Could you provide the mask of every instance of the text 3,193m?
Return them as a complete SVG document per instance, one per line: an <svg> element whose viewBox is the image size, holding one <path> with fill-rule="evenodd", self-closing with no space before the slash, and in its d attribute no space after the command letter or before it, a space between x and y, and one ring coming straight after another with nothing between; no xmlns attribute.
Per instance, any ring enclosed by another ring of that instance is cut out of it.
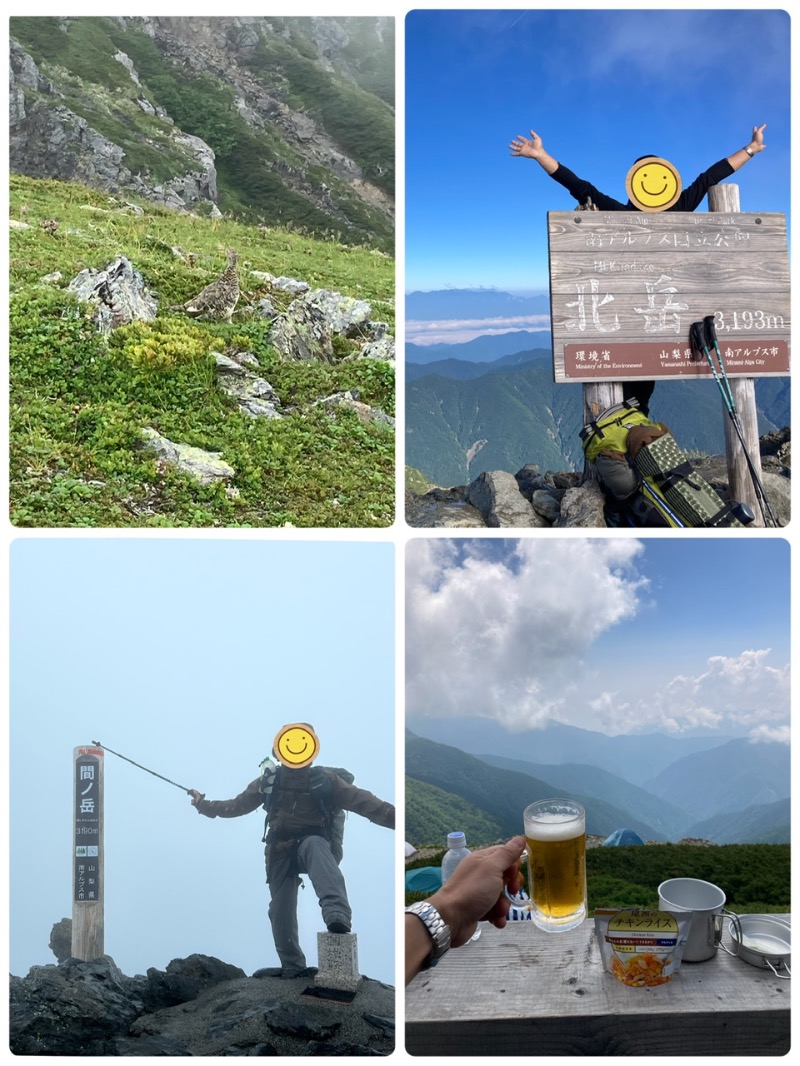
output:
<svg viewBox="0 0 800 1066"><path fill-rule="evenodd" d="M717 311L714 316L714 323L717 330L723 332L727 331L776 329L784 329L784 317L779 314L770 314L760 310L747 310L739 311L735 310L723 312Z"/></svg>

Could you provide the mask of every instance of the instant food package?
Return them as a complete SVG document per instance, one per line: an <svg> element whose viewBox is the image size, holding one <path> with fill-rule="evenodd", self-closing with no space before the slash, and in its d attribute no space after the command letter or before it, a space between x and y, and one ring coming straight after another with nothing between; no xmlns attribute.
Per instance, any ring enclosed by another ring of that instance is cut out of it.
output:
<svg viewBox="0 0 800 1066"><path fill-rule="evenodd" d="M595 925L604 968L624 984L633 987L647 987L667 983L679 968L692 914L635 909L617 910L595 909Z"/></svg>

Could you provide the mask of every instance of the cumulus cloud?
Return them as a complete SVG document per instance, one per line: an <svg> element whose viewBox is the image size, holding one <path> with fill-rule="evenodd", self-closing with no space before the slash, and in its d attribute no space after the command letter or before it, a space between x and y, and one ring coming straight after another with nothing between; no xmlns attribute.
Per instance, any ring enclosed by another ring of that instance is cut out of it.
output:
<svg viewBox="0 0 800 1066"><path fill-rule="evenodd" d="M419 540L409 542L406 563L406 600L407 710L410 715L491 717L512 729L532 728L560 712L565 696L565 685L580 671L582 658L603 633L636 615L647 581L636 569L643 545L634 540L540 539L514 542Z"/></svg>
<svg viewBox="0 0 800 1066"><path fill-rule="evenodd" d="M618 704L613 701L597 701L597 712L602 715L603 725L613 733L642 732L656 730L676 735L694 732L717 731L749 736L755 740L775 740L788 744L788 724L790 709L790 665L774 666L769 663L770 649L748 649L735 656L714 655L708 658L705 669L695 674L678 674L667 683L657 687L627 704Z"/></svg>
<svg viewBox="0 0 800 1066"><path fill-rule="evenodd" d="M761 725L752 730L748 735L748 739L755 743L778 743L790 745L790 725L772 727L765 725Z"/></svg>

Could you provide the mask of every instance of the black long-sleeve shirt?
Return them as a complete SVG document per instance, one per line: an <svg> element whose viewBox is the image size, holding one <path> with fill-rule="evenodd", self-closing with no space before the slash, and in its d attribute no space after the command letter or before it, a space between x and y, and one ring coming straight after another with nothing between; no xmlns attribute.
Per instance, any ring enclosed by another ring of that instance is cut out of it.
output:
<svg viewBox="0 0 800 1066"><path fill-rule="evenodd" d="M600 191L592 184L579 178L560 162L558 167L551 177L568 190L579 203L583 204L587 197L591 197L592 202L600 211L634 211L639 210L630 200L625 204L608 196ZM684 189L675 204L666 210L692 212L699 206L710 187L729 177L734 173L734 169L727 159L722 159L697 177L693 183Z"/></svg>

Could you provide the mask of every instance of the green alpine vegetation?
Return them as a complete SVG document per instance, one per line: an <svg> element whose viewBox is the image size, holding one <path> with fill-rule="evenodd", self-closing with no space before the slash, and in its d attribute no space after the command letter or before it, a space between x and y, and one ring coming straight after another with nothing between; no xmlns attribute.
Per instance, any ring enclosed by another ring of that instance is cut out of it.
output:
<svg viewBox="0 0 800 1066"><path fill-rule="evenodd" d="M380 250L237 221L204 219L71 184L11 176L10 211L16 225L10 233L10 509L12 522L19 527L194 526L387 526L394 519L394 433L385 423L361 421L352 409L311 406L320 398L351 389L363 404L394 415L393 365L373 359L348 360L355 342L336 337L332 362L282 360L270 343L271 321L257 314L257 302L269 292L255 271L290 277L370 303L372 320L394 324L394 261ZM66 287L83 268L103 269L121 254L129 259L159 302L156 320L122 326L103 338L92 320L92 306L76 300ZM233 350L252 353L258 361L258 374L272 385L287 416L279 419L251 418L218 388L215 354ZM230 486L202 484L138 447L145 425L169 439L223 455L236 472ZM224 269L228 247L238 251L241 297L231 322L192 320L168 308L192 298ZM268 296L280 313L292 300L288 294L270 291Z"/></svg>
<svg viewBox="0 0 800 1066"><path fill-rule="evenodd" d="M658 908L658 884L672 877L697 878L718 885L726 894L728 908L738 913L786 913L790 911L790 845L750 845L738 844L708 847L674 844L656 844L644 846L587 848L586 856L588 897L590 912L599 907L635 907ZM410 861L405 868L440 865L445 848L431 855ZM424 893L406 893L406 905L426 897ZM467 835L468 844L495 842L500 838L471 838Z"/></svg>

